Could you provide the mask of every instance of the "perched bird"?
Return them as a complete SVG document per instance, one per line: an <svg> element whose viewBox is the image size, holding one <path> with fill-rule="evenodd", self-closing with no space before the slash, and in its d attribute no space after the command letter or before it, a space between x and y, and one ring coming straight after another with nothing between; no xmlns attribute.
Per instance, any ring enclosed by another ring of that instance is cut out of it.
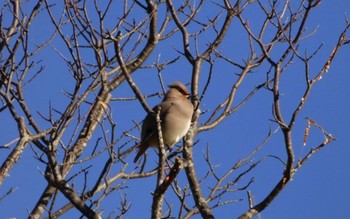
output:
<svg viewBox="0 0 350 219"><path fill-rule="evenodd" d="M190 94L185 86L180 82L174 82L169 85L169 89L166 93L164 98L162 102L153 108L154 112L148 113L143 122L141 132L141 141L136 157L135 155L134 164L138 160L141 155L145 153L145 152L150 146L155 147L159 147L159 140L157 126L156 111L160 105L160 112L159 116L161 121L162 136L164 145L170 149L182 138L185 136L189 129L193 112L193 107L192 103L188 99Z"/></svg>

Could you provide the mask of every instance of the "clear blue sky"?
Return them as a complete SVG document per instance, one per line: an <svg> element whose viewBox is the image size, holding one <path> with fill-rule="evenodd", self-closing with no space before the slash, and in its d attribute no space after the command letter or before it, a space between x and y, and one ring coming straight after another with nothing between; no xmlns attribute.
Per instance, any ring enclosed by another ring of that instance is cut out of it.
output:
<svg viewBox="0 0 350 219"><path fill-rule="evenodd" d="M337 139L309 160L299 171L278 198L261 214L261 218L282 218L286 219L303 218L327 219L332 218L350 218L350 188L350 155L349 138L350 134L349 69L350 47L343 48L335 59L329 71L315 86L306 105L297 121L293 139L295 146L296 158L309 151L311 147L323 141L322 135L316 128L312 128L307 146L302 150L304 130L306 126L305 116L315 120ZM271 95L266 91L262 91L255 96L240 110L224 122L215 130L198 135L199 143L194 149L196 166L199 176L203 177L207 170L203 157L207 144L210 147L212 162L217 165L217 173L222 174L237 160L243 157L263 140L270 127L275 130L276 126L271 120ZM29 146L24 153L21 160L11 172L0 190L0 196L12 187L16 187L17 191L0 203L1 218L25 218L28 214L26 209L31 211L46 183L41 175L42 165L33 158L32 150ZM68 102L62 91L72 89L72 84L66 79L69 75L67 68L50 47L40 54L46 67L44 72L26 90L33 112L39 111L47 115L49 101L59 110ZM309 30L317 28L317 33L304 44L305 48L316 49L320 43L325 43L318 55L312 62L312 70L316 71L320 69L337 41L337 37L345 26L344 16L350 17L350 5L348 0L322 1L321 5L314 11L308 24ZM277 182L283 172L283 166L279 161L267 156L284 154L280 131L268 143L257 155L256 159L267 157L248 177L254 176L255 181L249 189L253 194L255 203L259 203ZM152 198L150 193L154 190L156 176L146 179L141 179L125 182L128 187L125 191L132 207L126 218L149 218ZM287 119L301 97L303 87L299 84L303 69L297 64L282 79L282 109ZM233 72L224 65L214 67L213 81L201 106L202 111L212 110L219 100L223 100L230 84L223 83L227 80L234 81ZM125 129L132 127L132 120L141 121L145 114L138 102L113 102L111 105L114 119L117 123L118 135ZM246 192L237 192L224 197L231 199L244 199L240 202L215 209L214 213L217 218L235 218L248 208ZM163 72L164 82L169 83L177 79L186 83L190 81L190 66L182 56L178 63L167 67ZM161 92L155 71L153 74L145 70L141 70L133 76L144 93ZM13 127L9 127L9 115L4 111L0 116L0 144L4 144L16 137ZM147 63L154 62L159 53L162 61L175 57L170 45L161 44ZM229 36L233 37L233 49L227 53L240 60L247 56L239 56L245 44L239 41L240 33L230 32ZM110 211L119 207L120 195L116 191L103 204L105 218ZM265 72L255 72L256 78L252 76L244 84L237 98L242 98L256 82L265 77ZM33 42L39 42L45 30L43 26L48 23L39 19L34 25ZM113 93L114 97L132 96L132 91L124 85ZM155 153L150 150L147 169L155 167L156 160ZM203 89L209 66L204 66L200 87ZM207 195L206 187L213 185L213 180L209 179L202 187ZM182 185L186 184L184 173L178 176ZM161 100L153 97L148 104L153 105ZM78 216L75 211L63 218ZM246 178L237 186L243 186L250 178ZM169 201L175 198L169 191ZM0 159L6 155L3 150ZM254 25L254 17L249 20ZM205 114L199 122L204 122ZM93 163L97 168L100 163ZM133 168L131 163L129 170ZM174 41L173 45L179 43ZM116 173L119 169L112 171Z"/></svg>

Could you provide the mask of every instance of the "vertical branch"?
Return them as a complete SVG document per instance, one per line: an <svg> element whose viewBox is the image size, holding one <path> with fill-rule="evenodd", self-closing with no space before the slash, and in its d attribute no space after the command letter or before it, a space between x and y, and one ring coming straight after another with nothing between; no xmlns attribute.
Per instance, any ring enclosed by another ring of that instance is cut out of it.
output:
<svg viewBox="0 0 350 219"><path fill-rule="evenodd" d="M187 164L185 168L186 175L191 189L194 200L199 211L203 218L208 219L214 218L212 211L204 197L201 189L199 180L198 180L194 166L192 147L193 143L194 136L195 134L193 128L191 128L187 134L186 137L185 143L183 149L183 156L186 161Z"/></svg>
<svg viewBox="0 0 350 219"><path fill-rule="evenodd" d="M165 148L163 138L162 132L162 128L161 124L162 122L160 117L161 107L162 106L158 106L156 110L157 110L156 115L157 128L159 145L159 159L158 170L157 183L157 187L160 186L163 180L164 176L164 171L166 156Z"/></svg>
<svg viewBox="0 0 350 219"><path fill-rule="evenodd" d="M165 152L164 143L162 135L161 121L160 116L161 107L159 105L156 110L156 117L157 127L159 146L159 159L158 170L156 188L153 195L152 210L152 219L158 219L162 218L162 209L165 192L165 190L160 190L160 186L162 185L164 179L165 163L166 156Z"/></svg>
<svg viewBox="0 0 350 219"><path fill-rule="evenodd" d="M279 85L281 74L280 62L274 66L275 70L275 73L273 81L274 82L273 91L273 109L274 117L277 122L281 128L284 138L284 143L287 155L287 159L286 168L284 172L284 174L283 183L287 183L291 178L292 172L292 168L294 161L294 152L292 142L291 129L292 128L285 124L281 110L280 99Z"/></svg>
<svg viewBox="0 0 350 219"><path fill-rule="evenodd" d="M281 71L280 63L279 63L274 66L275 70L275 73L273 81L274 82L273 89L273 112L276 122L280 125L282 129L286 129L287 127L287 126L284 121L281 110L280 103L280 98L279 85L280 81Z"/></svg>

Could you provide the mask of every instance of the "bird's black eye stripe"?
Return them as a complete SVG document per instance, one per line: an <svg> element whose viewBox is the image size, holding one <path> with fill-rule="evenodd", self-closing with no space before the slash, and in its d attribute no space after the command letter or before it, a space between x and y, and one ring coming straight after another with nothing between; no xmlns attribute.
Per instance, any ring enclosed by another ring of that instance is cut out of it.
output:
<svg viewBox="0 0 350 219"><path fill-rule="evenodd" d="M189 95L186 91L181 88L178 88L178 90L181 94L186 96Z"/></svg>

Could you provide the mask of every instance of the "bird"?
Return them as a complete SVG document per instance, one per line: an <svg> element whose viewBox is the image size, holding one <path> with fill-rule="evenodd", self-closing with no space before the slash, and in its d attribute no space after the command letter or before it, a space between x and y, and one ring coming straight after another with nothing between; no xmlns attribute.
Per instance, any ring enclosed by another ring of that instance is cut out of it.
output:
<svg viewBox="0 0 350 219"><path fill-rule="evenodd" d="M141 139L140 144L138 147L138 151L134 159L134 163L136 163L140 157L150 146L155 147L159 147L159 141L157 125L156 112L159 106L160 108L159 116L161 123L162 135L164 146L171 150L174 145L181 139L185 136L188 131L190 127L193 113L193 106L189 99L190 95L186 87L183 83L177 81L169 84L169 89L166 93L161 103L160 103L153 108L153 112L148 113L143 121L141 129Z"/></svg>

